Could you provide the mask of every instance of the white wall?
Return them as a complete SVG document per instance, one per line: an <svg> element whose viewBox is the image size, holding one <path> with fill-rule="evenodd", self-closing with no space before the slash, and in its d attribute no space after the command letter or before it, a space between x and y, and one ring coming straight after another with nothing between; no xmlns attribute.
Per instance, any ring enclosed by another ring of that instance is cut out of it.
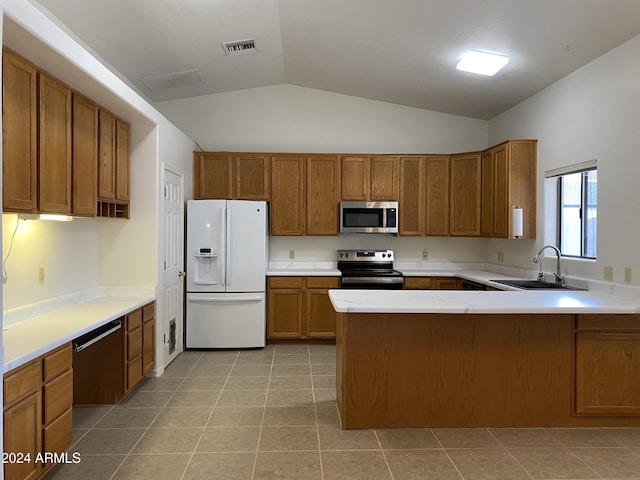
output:
<svg viewBox="0 0 640 480"><path fill-rule="evenodd" d="M633 272L633 284L640 285L640 257L637 247L640 236L640 224L637 211L640 204L640 108L640 39L639 35L490 121L489 126L489 143L493 144L508 138L538 138L538 241L511 245L520 249L514 263L532 267L531 258L543 244L545 234L551 228L544 223L554 221L551 216L545 214L544 171L593 159L598 160L598 204L597 261L565 261L567 270L570 275L603 280L603 266L614 266L614 281L624 284L624 267L631 267ZM490 247L490 256L504 244L494 240Z"/></svg>
<svg viewBox="0 0 640 480"><path fill-rule="evenodd" d="M205 150L296 152L446 153L484 149L487 145L488 123L484 121L338 94L286 84L270 86L157 103L158 109Z"/></svg>

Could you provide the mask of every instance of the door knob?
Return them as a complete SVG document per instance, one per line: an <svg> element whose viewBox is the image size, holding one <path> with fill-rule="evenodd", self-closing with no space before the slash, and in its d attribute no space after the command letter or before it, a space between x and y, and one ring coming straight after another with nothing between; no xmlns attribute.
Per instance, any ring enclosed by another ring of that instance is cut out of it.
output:
<svg viewBox="0 0 640 480"><path fill-rule="evenodd" d="M178 271L178 276L181 277L185 277L186 273L184 271L180 271L179 273Z"/></svg>

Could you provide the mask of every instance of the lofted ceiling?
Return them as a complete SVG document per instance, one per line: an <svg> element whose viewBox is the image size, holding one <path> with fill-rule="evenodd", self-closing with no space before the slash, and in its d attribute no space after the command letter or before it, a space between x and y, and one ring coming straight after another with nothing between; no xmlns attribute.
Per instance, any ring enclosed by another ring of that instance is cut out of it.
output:
<svg viewBox="0 0 640 480"><path fill-rule="evenodd" d="M490 119L636 35L640 34L640 0L223 0L29 0L49 11L89 48L153 102L284 83L481 119ZM456 71L458 61L469 48L509 55L510 63L493 78ZM221 42L255 39L255 52L226 56ZM168 87L150 89L141 78L191 71L184 82L166 77Z"/></svg>

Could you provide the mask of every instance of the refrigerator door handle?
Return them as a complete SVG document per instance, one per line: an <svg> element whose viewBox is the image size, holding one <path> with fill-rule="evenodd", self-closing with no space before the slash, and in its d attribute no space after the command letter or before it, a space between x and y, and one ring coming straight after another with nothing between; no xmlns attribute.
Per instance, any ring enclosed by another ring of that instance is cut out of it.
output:
<svg viewBox="0 0 640 480"><path fill-rule="evenodd" d="M225 250L226 234L226 205L225 208L220 211L220 247ZM218 268L218 278L220 279L223 286L225 285L226 275L225 265L226 261L226 252L222 252L222 255L218 256L217 262Z"/></svg>
<svg viewBox="0 0 640 480"><path fill-rule="evenodd" d="M210 302L214 303L237 302L254 302L264 300L264 294L249 295L245 294L238 295L226 294L209 295L200 293L188 294L186 299L190 302Z"/></svg>
<svg viewBox="0 0 640 480"><path fill-rule="evenodd" d="M227 265L226 272L226 284L229 288L231 286L232 278L232 268L233 270L232 261L232 247L233 243L231 238L232 232L231 220L232 221L231 209L227 203L226 213L227 231L226 239L227 245L227 250L226 261Z"/></svg>

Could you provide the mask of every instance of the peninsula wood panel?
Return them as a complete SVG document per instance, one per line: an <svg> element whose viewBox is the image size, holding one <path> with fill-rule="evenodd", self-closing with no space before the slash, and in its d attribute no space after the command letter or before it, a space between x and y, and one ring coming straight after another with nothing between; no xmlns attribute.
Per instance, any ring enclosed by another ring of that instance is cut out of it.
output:
<svg viewBox="0 0 640 480"><path fill-rule="evenodd" d="M67 87L40 71L38 75L39 81L38 160L38 210L43 213L64 214L71 214L72 168L72 111L71 92Z"/></svg>
<svg viewBox="0 0 640 480"><path fill-rule="evenodd" d="M404 156L399 158L399 229L398 233L402 236L419 236L424 235L425 227L425 161L424 157L406 157Z"/></svg>
<svg viewBox="0 0 640 480"><path fill-rule="evenodd" d="M306 235L335 235L339 234L338 217L338 207L340 200L340 165L338 156L330 155L308 156L306 168L307 175L306 190Z"/></svg>
<svg viewBox="0 0 640 480"><path fill-rule="evenodd" d="M337 374L338 390L342 392L338 399L344 428L461 427L513 427L566 426L574 424L571 414L572 388L571 384L573 315L477 315L435 314L343 314L339 317L337 333L340 363Z"/></svg>
<svg viewBox="0 0 640 480"><path fill-rule="evenodd" d="M269 216L270 220L270 235L282 235L299 236L305 234L305 205L304 201L305 191L305 157L298 155L285 155L283 156L272 156L270 160L271 176L271 196Z"/></svg>
<svg viewBox="0 0 640 480"><path fill-rule="evenodd" d="M84 216L96 216L97 212L98 146L98 105L74 93L73 98L73 131L72 208L73 215Z"/></svg>
<svg viewBox="0 0 640 480"><path fill-rule="evenodd" d="M426 205L425 210L426 214L425 227L425 234L432 236L444 236L449 235L450 227L450 160L449 156L431 156L426 158L426 191L425 195Z"/></svg>
<svg viewBox="0 0 640 480"><path fill-rule="evenodd" d="M3 84L3 136L2 141L3 155L2 159L3 179L3 212L34 212L37 208L37 73L36 67L3 48L3 70L2 74Z"/></svg>

